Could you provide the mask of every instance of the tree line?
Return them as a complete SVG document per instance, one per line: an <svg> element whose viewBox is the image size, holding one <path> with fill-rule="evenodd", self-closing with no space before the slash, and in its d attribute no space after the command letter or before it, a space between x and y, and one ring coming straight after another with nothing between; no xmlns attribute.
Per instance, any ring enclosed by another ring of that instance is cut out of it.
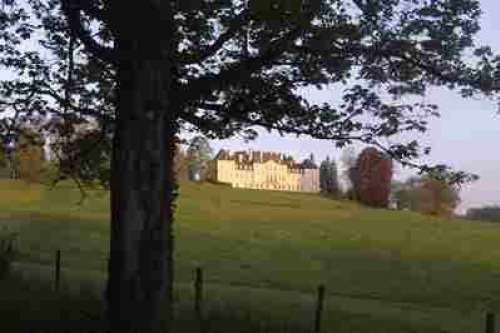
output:
<svg viewBox="0 0 500 333"><path fill-rule="evenodd" d="M428 176L413 176L404 181L393 180L393 162L389 156L373 147L367 147L357 157L353 150L345 150L341 160L345 170L340 174L335 159L328 156L320 163L319 170L320 191L323 195L357 201L365 206L414 211L436 216L453 217L455 209L460 202L458 187ZM45 181L50 183L59 179L61 175L54 161L48 160L43 147L47 139L37 132L36 128L26 127L19 137L17 146L13 149L5 144L0 151L0 170L5 178L21 179L31 183ZM213 158L213 151L207 138L202 135L197 135L185 142L186 149L183 150L180 139L177 145L174 161L174 170L178 180L204 181L208 179L208 161ZM500 219L498 206L470 209L467 213L467 218L471 219L495 221ZM60 151L62 137L50 142L49 149L57 155L71 153L67 151ZM73 140L76 146L89 141L85 138L93 131L81 131ZM110 157L101 156L101 172L109 175ZM313 154L302 163L316 166ZM340 184L341 176L348 182L344 189Z"/></svg>
<svg viewBox="0 0 500 333"><path fill-rule="evenodd" d="M393 179L393 162L389 156L373 147L366 147L357 157L353 150L346 150L342 158L344 169L342 174L338 175L336 162L328 157L320 165L320 187L323 194L356 201L366 206L382 208L391 208L401 210L409 210L435 216L452 217L455 209L460 201L459 190L457 186L429 176L413 176L402 182ZM344 190L339 185L339 177L343 177L349 183Z"/></svg>
<svg viewBox="0 0 500 333"><path fill-rule="evenodd" d="M480 207L472 208L468 209L466 213L465 218L471 220L477 220L491 222L500 222L500 205L491 205L489 206Z"/></svg>

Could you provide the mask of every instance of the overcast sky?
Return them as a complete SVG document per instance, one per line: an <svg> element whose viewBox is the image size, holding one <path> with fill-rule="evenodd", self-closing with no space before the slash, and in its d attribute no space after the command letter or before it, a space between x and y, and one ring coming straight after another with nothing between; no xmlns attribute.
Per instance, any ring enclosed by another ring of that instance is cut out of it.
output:
<svg viewBox="0 0 500 333"><path fill-rule="evenodd" d="M461 192L462 203L457 212L464 212L466 208L490 204L500 204L500 116L497 104L490 100L480 100L464 99L456 93L443 89L434 89L426 95L426 102L437 104L440 108L441 118L433 120L430 126L430 130L423 139L424 143L428 143L434 148L429 158L435 162L443 162L456 168L478 174L481 178L476 182L463 188ZM268 134L264 132L258 139L249 143L236 139L217 141L212 142L213 149L217 150L223 147L231 149L255 149L277 151L289 153L299 160L306 157L313 152L317 160L323 159L327 155L334 156L338 159L341 153L329 142L304 138L282 137L276 134ZM496 52L500 52L500 0L481 0L483 15L481 24L482 30L477 37L480 43L490 45ZM334 91L323 90L308 92L308 98L314 101L328 101L335 95ZM396 178L405 178L410 172L403 170L398 170Z"/></svg>

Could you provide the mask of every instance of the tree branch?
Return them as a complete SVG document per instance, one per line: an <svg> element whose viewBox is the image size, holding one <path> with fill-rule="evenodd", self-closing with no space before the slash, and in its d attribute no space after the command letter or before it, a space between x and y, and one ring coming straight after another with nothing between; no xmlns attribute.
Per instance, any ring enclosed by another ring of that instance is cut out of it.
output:
<svg viewBox="0 0 500 333"><path fill-rule="evenodd" d="M256 72L266 66L270 65L289 48L292 43L299 37L303 30L303 27L296 27L290 31L283 37L271 43L267 49L258 56L246 59L236 64L228 66L217 75L210 74L194 80L186 85L179 85L179 99L184 102L203 99L203 97L211 93L216 90L220 90L245 81L251 74Z"/></svg>
<svg viewBox="0 0 500 333"><path fill-rule="evenodd" d="M439 80L445 83L454 83L487 92L500 90L499 82L478 80L458 74L458 69L456 74L448 69L442 68L434 62L428 60L429 56L414 48L411 51L410 55L404 53L397 47L392 47L376 45L367 46L359 45L351 45L347 47L347 51L355 55L362 55L371 57L376 56L390 60L392 58L396 58L407 63L412 65ZM424 61L421 59L427 59Z"/></svg>
<svg viewBox="0 0 500 333"><path fill-rule="evenodd" d="M103 61L114 64L117 64L117 57L115 51L100 44L93 38L90 32L84 26L82 21L81 10L87 8L83 6L75 0L62 0L62 9L67 18L72 35L80 40L88 51L95 57Z"/></svg>
<svg viewBox="0 0 500 333"><path fill-rule="evenodd" d="M221 34L215 42L208 46L198 54L192 55L181 55L181 59L183 57L187 58L181 62L186 65L187 64L201 63L201 62L217 53L222 47L225 43L232 39L237 34L240 29L248 20L249 16L249 10L244 10L237 16L233 19L228 28L225 32Z"/></svg>
<svg viewBox="0 0 500 333"><path fill-rule="evenodd" d="M91 0L78 0L81 10L82 10L88 15L93 18L103 21L105 21L105 14L103 10L97 6L95 1Z"/></svg>
<svg viewBox="0 0 500 333"><path fill-rule="evenodd" d="M246 124L248 126L260 126L271 130L275 130L281 133L300 135L306 135L318 139L324 139L337 141L356 140L361 140L365 137L361 135L357 136L353 136L337 134L332 134L330 135L317 133L303 129L299 129L298 127L291 125L286 125L278 122L274 123L271 123L263 119L250 119L246 117L242 117L237 114L231 114L231 120L236 120ZM180 117L185 121L201 129L206 125L207 119L196 116L191 112L183 112ZM204 110L212 110L218 112L225 110L225 107L221 105L202 103L197 106Z"/></svg>
<svg viewBox="0 0 500 333"><path fill-rule="evenodd" d="M37 92L52 97L55 101L61 105L63 109L68 108L73 110L81 115L93 117L97 118L107 123L111 123L115 121L114 117L101 113L95 111L91 109L84 109L70 104L64 97L60 96L53 90L49 87L46 87L46 89L38 89ZM56 110L51 110L52 113L62 116L64 115L64 112L54 111Z"/></svg>

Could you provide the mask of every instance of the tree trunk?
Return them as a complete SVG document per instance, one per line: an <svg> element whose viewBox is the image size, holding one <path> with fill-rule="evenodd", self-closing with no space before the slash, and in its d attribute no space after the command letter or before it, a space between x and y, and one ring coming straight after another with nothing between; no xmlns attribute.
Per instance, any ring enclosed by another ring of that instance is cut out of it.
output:
<svg viewBox="0 0 500 333"><path fill-rule="evenodd" d="M169 325L172 315L173 251L173 239L172 234L174 191L173 164L176 128L175 115L170 105L168 92L171 80L171 68L169 32L161 28L163 23L154 9L140 3L132 6L141 7L133 11L125 11L125 3L113 2L121 7L121 17L115 18L117 41L115 46L119 56L117 79L118 84L117 119L113 149L111 191L111 229L109 274L107 288L107 315L112 332L160 332L160 318L166 319ZM162 313L160 304L164 301L167 306Z"/></svg>

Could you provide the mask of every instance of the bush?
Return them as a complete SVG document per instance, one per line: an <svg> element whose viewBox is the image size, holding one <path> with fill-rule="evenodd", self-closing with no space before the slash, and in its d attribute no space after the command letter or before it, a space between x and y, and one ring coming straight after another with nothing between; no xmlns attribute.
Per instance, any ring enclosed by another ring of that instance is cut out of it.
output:
<svg viewBox="0 0 500 333"><path fill-rule="evenodd" d="M350 188L341 193L339 198L352 201L357 201L357 199L356 194L354 189Z"/></svg>

